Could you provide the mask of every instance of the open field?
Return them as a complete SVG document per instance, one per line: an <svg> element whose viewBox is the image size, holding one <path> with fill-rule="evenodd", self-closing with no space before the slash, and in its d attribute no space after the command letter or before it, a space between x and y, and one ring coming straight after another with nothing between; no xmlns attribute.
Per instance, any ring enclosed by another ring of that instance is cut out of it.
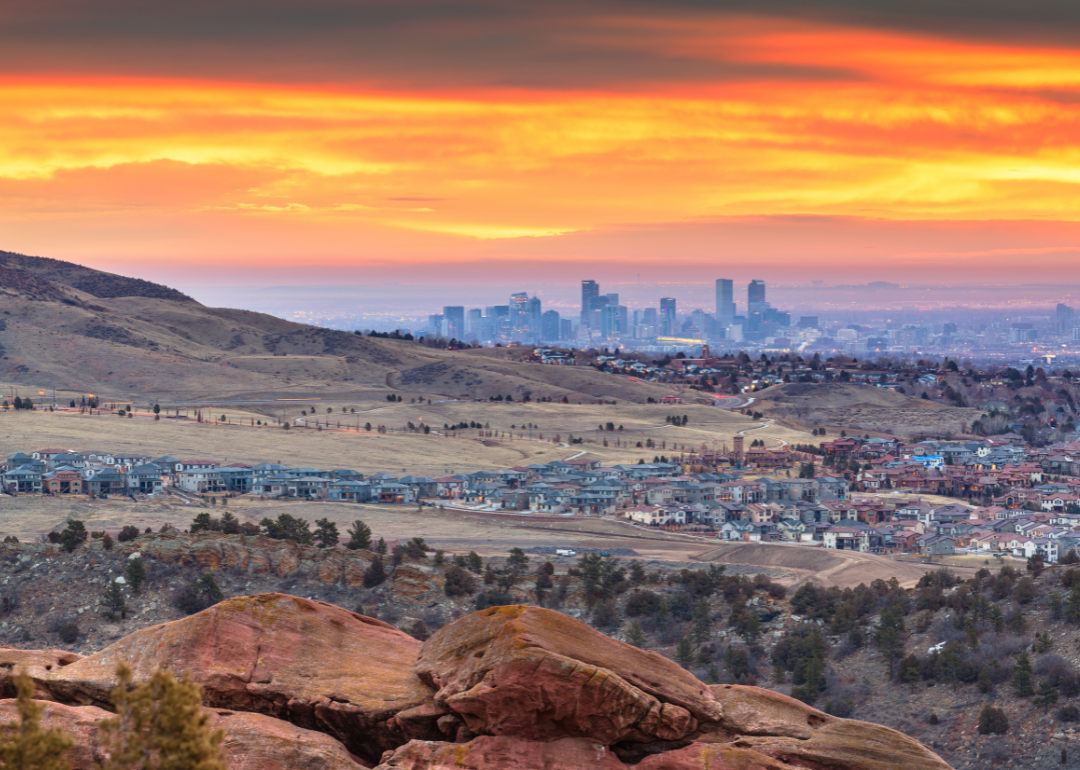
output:
<svg viewBox="0 0 1080 770"><path fill-rule="evenodd" d="M353 504L232 499L227 509L243 521L256 522L285 513L312 521L323 518L336 522L342 531L357 518L366 521L376 536L394 541L423 536L431 546L453 553L476 551L485 557L501 557L514 547L632 549L636 558L674 568L706 563L728 564L743 574L766 571L776 579L793 586L808 582L847 587L895 576L903 585L912 585L923 573L937 569L941 565L899 561L875 555L835 551L797 545L729 543L692 539L662 532L642 531L614 521L568 517L495 516L463 512ZM85 497L55 498L25 496L4 499L0 507L0 535L14 534L22 540L33 540L73 518L83 519L88 529L115 531L126 525L157 529L167 523L184 529L204 507L167 497L138 503L117 499L91 501ZM966 577L981 564L955 569ZM544 557L568 565L575 560Z"/></svg>
<svg viewBox="0 0 1080 770"><path fill-rule="evenodd" d="M237 408L203 410L204 424L148 417L120 418L114 415L86 415L70 412L0 412L0 452L6 455L50 446L77 450L97 448L134 451L154 457L167 454L180 458L201 457L233 462L278 462L298 466L353 469L366 473L381 472L439 477L448 474L553 461L584 455L608 464L650 461L655 455L676 453L682 448L723 448L738 431L748 430L747 447L761 423L744 416L711 407L682 406L678 412L691 418L688 427L666 425L663 418L674 411L671 407L456 402L428 404L387 404L383 407L368 405L368 411L342 416L336 411L328 415L320 404L318 420L362 426L367 422L397 430L409 422L432 425L433 433L349 432L298 427L288 431L279 426L252 426L248 424L267 415ZM462 430L454 438L443 434L442 424L464 422L488 424L499 436L479 438L477 430ZM770 425L759 432L797 442L812 442L815 437ZM309 403L293 404L278 413L288 421L301 420L300 411L315 408ZM221 413L246 424L221 425L216 422ZM598 425L610 422L624 431L598 431ZM594 442L568 446L570 434ZM636 448L636 442L652 438L656 448Z"/></svg>

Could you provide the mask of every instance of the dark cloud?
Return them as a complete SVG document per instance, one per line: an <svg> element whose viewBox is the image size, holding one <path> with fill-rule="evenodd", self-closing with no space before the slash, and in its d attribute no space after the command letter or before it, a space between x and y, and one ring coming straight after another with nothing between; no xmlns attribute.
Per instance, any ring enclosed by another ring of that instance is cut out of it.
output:
<svg viewBox="0 0 1080 770"><path fill-rule="evenodd" d="M255 0L164 2L157 0L37 0L0 0L0 67L7 73L161 76L276 82L361 83L384 88L636 88L645 84L784 80L818 81L856 78L851 72L812 66L780 66L723 61L722 50L705 59L661 53L661 46L651 46L649 20L706 20L733 13L842 22L955 36L1080 44L1080 3L1051 0L952 0L938 1L826 0L810 3L787 0L665 0L589 0L534 3L487 0L371 0L359 3L336 0ZM639 18L631 41L626 30L610 24L615 19Z"/></svg>

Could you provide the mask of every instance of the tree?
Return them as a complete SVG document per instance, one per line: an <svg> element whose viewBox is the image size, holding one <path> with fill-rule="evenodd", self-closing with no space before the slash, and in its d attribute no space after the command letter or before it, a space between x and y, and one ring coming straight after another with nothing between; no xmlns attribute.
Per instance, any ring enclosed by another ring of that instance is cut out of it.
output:
<svg viewBox="0 0 1080 770"><path fill-rule="evenodd" d="M882 612L876 632L876 639L878 647L889 664L889 675L892 676L893 666L903 655L904 643L903 634L904 630L903 609L897 604L891 604Z"/></svg>
<svg viewBox="0 0 1080 770"><path fill-rule="evenodd" d="M227 770L221 751L223 731L210 729L210 712L203 709L201 688L186 678L178 682L171 673L159 669L144 683L133 685L132 671L122 663L117 670L118 684L111 696L117 717L99 723L108 758L103 770Z"/></svg>
<svg viewBox="0 0 1080 770"><path fill-rule="evenodd" d="M276 521L265 517L260 523L264 535L273 539L288 540L305 545L311 545L313 538L309 524L305 519L292 516L286 513L281 513Z"/></svg>
<svg viewBox="0 0 1080 770"><path fill-rule="evenodd" d="M1034 554L1028 558L1026 567L1027 571L1031 572L1034 577L1039 577L1045 568L1043 557L1038 553Z"/></svg>
<svg viewBox="0 0 1080 770"><path fill-rule="evenodd" d="M111 620L115 620L118 616L123 620L126 616L126 602L121 585L114 580L110 582L98 604L103 607L103 614Z"/></svg>
<svg viewBox="0 0 1080 770"><path fill-rule="evenodd" d="M385 555L387 551L387 545L384 538L380 537L379 541L377 543L375 548L375 552L380 555Z"/></svg>
<svg viewBox="0 0 1080 770"><path fill-rule="evenodd" d="M60 543L62 548L67 552L71 552L88 539L88 533L82 521L73 519L69 521L60 536Z"/></svg>
<svg viewBox="0 0 1080 770"><path fill-rule="evenodd" d="M224 596L211 573L204 573L194 584L193 588L203 601L207 607L211 606L223 600Z"/></svg>
<svg viewBox="0 0 1080 770"><path fill-rule="evenodd" d="M365 550L370 549L372 532L369 526L360 520L356 520L353 524L347 531L349 538L346 547L351 550Z"/></svg>
<svg viewBox="0 0 1080 770"><path fill-rule="evenodd" d="M372 588L383 583L386 579L386 572L382 560L381 555L378 556L365 571L363 577L363 583L366 588Z"/></svg>
<svg viewBox="0 0 1080 770"><path fill-rule="evenodd" d="M479 575L483 570L483 559L475 551L471 551L465 558L467 563L466 568Z"/></svg>
<svg viewBox="0 0 1080 770"><path fill-rule="evenodd" d="M336 523L324 518L315 521L317 529L314 537L317 545L321 548L331 548L336 546L340 539Z"/></svg>
<svg viewBox="0 0 1080 770"><path fill-rule="evenodd" d="M1029 657L1026 652L1021 652L1017 657L1012 680L1012 684L1014 693L1017 697L1031 697L1035 692L1032 670L1032 665Z"/></svg>
<svg viewBox="0 0 1080 770"><path fill-rule="evenodd" d="M70 767L63 757L76 743L59 729L41 730L40 718L47 705L33 700L34 685L28 674L23 670L15 680L17 695L15 706L20 722L0 726L0 766L14 770L66 770Z"/></svg>
<svg viewBox="0 0 1080 770"><path fill-rule="evenodd" d="M447 596L453 597L460 596L469 596L475 593L477 589L477 582L475 576L465 569L457 565L452 565L446 569L444 577L444 590Z"/></svg>
<svg viewBox="0 0 1080 770"><path fill-rule="evenodd" d="M203 531L213 531L214 527L214 521L209 512L201 512L195 516L189 528L189 533L193 534Z"/></svg>
<svg viewBox="0 0 1080 770"><path fill-rule="evenodd" d="M1037 707L1048 709L1057 702L1058 698L1057 692L1049 682L1044 680L1039 685L1036 691L1036 695L1032 702Z"/></svg>
<svg viewBox="0 0 1080 770"><path fill-rule="evenodd" d="M506 566L509 571L516 575L524 572L529 562L529 558L519 546L512 548L506 562Z"/></svg>
<svg viewBox="0 0 1080 770"><path fill-rule="evenodd" d="M693 657L693 649L689 637L684 636L679 642L676 649L675 660L686 669L691 664Z"/></svg>
<svg viewBox="0 0 1080 770"><path fill-rule="evenodd" d="M1007 717L1003 710L988 705L983 708L980 714L978 726L978 733L983 735L994 734L1003 734L1008 732L1009 726Z"/></svg>
<svg viewBox="0 0 1080 770"><path fill-rule="evenodd" d="M1060 562L1063 565L1073 565L1080 564L1080 555L1078 555L1075 549L1070 549Z"/></svg>
<svg viewBox="0 0 1080 770"><path fill-rule="evenodd" d="M631 622L627 639L630 644L636 647L643 648L646 642L643 630L639 620L635 619Z"/></svg>
<svg viewBox="0 0 1080 770"><path fill-rule="evenodd" d="M141 559L137 558L129 561L126 568L126 578L134 593L139 593L146 579L146 571Z"/></svg>

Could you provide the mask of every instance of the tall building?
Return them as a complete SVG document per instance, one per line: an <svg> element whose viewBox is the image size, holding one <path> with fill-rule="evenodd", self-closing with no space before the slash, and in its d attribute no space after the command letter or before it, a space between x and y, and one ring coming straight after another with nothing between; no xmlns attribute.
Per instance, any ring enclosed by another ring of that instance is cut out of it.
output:
<svg viewBox="0 0 1080 770"><path fill-rule="evenodd" d="M560 314L556 311L550 310L543 313L542 318L542 324L541 339L544 341L558 341L562 339L561 328L561 321Z"/></svg>
<svg viewBox="0 0 1080 770"><path fill-rule="evenodd" d="M766 289L765 282L761 280L752 280L748 287L748 302L752 311L754 304L764 304L766 301Z"/></svg>
<svg viewBox="0 0 1080 770"><path fill-rule="evenodd" d="M593 280L582 280L581 324L590 325L591 313L596 307L596 301L599 296L599 284Z"/></svg>
<svg viewBox="0 0 1080 770"><path fill-rule="evenodd" d="M716 325L722 330L733 323L736 315L736 304L733 298L733 279L716 279L716 310L715 317Z"/></svg>
<svg viewBox="0 0 1080 770"><path fill-rule="evenodd" d="M465 333L465 308L462 306L448 306L443 308L443 315L447 325L447 335L452 338L459 339L463 338Z"/></svg>
<svg viewBox="0 0 1080 770"><path fill-rule="evenodd" d="M510 295L509 314L511 333L518 334L527 328L527 315L529 298L527 292L521 292Z"/></svg>
<svg viewBox="0 0 1080 770"><path fill-rule="evenodd" d="M573 340L573 327L572 322L569 318L560 319L560 341Z"/></svg>
<svg viewBox="0 0 1080 770"><path fill-rule="evenodd" d="M657 312L656 308L647 308L642 311L641 323L644 328L648 330L645 336L652 337L657 336L658 332Z"/></svg>
<svg viewBox="0 0 1080 770"><path fill-rule="evenodd" d="M465 330L465 334L479 334L480 328L483 322L483 315L481 309L471 309L466 313Z"/></svg>
<svg viewBox="0 0 1080 770"><path fill-rule="evenodd" d="M672 336L676 328L676 298L661 298L660 303L659 326L659 336Z"/></svg>

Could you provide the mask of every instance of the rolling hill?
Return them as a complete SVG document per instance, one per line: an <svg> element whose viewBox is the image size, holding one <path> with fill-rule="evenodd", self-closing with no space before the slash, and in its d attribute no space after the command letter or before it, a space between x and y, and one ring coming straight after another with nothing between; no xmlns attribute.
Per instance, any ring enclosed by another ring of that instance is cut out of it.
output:
<svg viewBox="0 0 1080 770"><path fill-rule="evenodd" d="M206 307L172 288L57 260L0 252L0 381L25 386L158 400L177 399L305 397L381 398L389 391L433 397L482 398L498 395L584 399L608 399L637 402L669 393L668 388L601 373L590 367L557 367L526 363L512 350L453 351L429 348L413 342L375 338L301 324L250 311Z"/></svg>
<svg viewBox="0 0 1080 770"><path fill-rule="evenodd" d="M755 409L790 426L799 428L822 427L872 432L908 437L951 433L958 436L967 432L974 421L984 414L981 410L954 407L927 400L913 398L886 389L851 383L790 383L769 388L756 399Z"/></svg>

